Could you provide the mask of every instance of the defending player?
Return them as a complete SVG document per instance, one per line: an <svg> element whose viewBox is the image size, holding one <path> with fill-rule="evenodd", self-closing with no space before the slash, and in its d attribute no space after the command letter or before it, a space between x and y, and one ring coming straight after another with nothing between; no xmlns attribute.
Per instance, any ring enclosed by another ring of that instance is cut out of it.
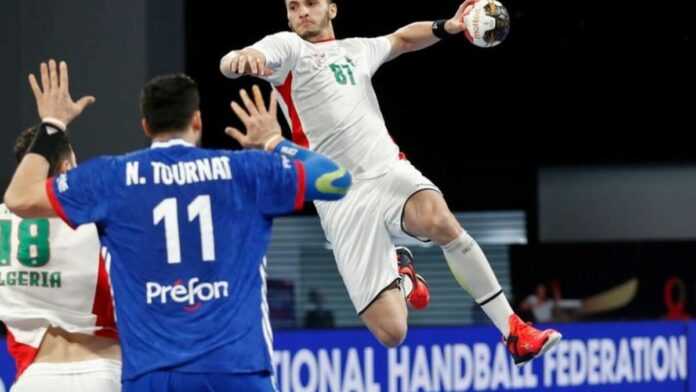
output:
<svg viewBox="0 0 696 392"><path fill-rule="evenodd" d="M44 152L52 146L58 133L44 122L30 152L22 159L4 198L9 209L23 217L58 215L72 226L95 221L106 253L106 263L112 282L123 355L123 391L272 391L272 338L265 293L265 255L273 217L290 213L308 200L335 200L344 196L352 181L345 169L318 154L301 149L281 137L275 110L275 95L271 99L271 110L267 110L257 86L252 101L244 90L241 94L245 109L234 103L233 109L246 126L247 134L230 128L228 132L248 147L264 148L277 154L251 151L237 152L196 148L202 132L197 85L183 74L156 78L145 85L141 99L142 126L152 141L151 148L120 156L96 158L55 178L47 179L48 163ZM31 83L42 118L57 118L68 125L81 111L69 96L67 64L50 62L50 83Z"/></svg>

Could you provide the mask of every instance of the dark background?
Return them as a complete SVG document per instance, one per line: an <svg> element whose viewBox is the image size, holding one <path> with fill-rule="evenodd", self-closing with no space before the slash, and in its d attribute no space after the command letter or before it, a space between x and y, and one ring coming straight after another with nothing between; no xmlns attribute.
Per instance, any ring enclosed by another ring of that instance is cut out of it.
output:
<svg viewBox="0 0 696 392"><path fill-rule="evenodd" d="M530 241L681 239L696 239L695 218L689 197L696 194L696 182L690 179L696 171L696 144L690 140L693 124L692 1L676 1L661 5L594 4L580 1L504 0L514 20L508 41L496 49L477 49L459 37L384 65L373 79L390 132L415 165L443 189L453 211L517 209L527 211ZM227 106L240 87L251 86L252 79L227 80L218 73L219 57L287 27L283 1L221 2L170 0L77 1L52 3L36 0L5 0L0 18L0 87L0 116L4 125L0 137L0 189L4 189L16 167L10 150L20 129L38 121L25 77L44 59L55 56L71 63L73 95L96 94L97 104L72 126L72 139L82 160L101 154L117 154L148 145L140 130L137 100L140 87L154 74L185 71L199 81L203 98L204 142L207 147L237 147L222 133L225 126L236 122ZM430 2L341 0L335 26L338 37L383 35L413 21L451 17L460 3L452 0ZM585 14L592 14L592 34L585 34ZM626 172L633 173L627 187Z"/></svg>
<svg viewBox="0 0 696 392"><path fill-rule="evenodd" d="M511 246L511 276L514 297L517 305L534 292L536 285L543 284L548 288L553 281L559 284L563 299L585 299L607 291L633 278L639 280L635 297L625 306L612 311L585 316L583 320L614 320L665 319L671 308L682 305L684 313L692 317L696 316L696 242L655 242L587 243L564 243ZM670 285L668 281L678 279L680 288ZM552 296L550 287L547 295Z"/></svg>
<svg viewBox="0 0 696 392"><path fill-rule="evenodd" d="M383 66L373 80L390 133L414 164L444 190L450 204L456 209L528 208L534 204L535 170L538 160L520 143L537 141L544 130L558 129L563 121L564 132L573 134L581 131L580 123L583 116L582 88L584 77L584 21L579 2L559 2L554 6L552 18L545 2L511 1L506 2L513 17L513 26L508 41L498 48L485 50L473 47L461 36L420 52L409 54ZM216 71L220 58L230 50L242 48L270 33L288 29L283 1L267 2L187 3L187 69L199 82L205 98L205 120L216 132L207 132L205 141L210 145L233 146L219 130L235 120L228 109L229 102L241 85L250 86L252 79L229 81ZM334 24L337 37L374 36L387 34L410 22L451 17L459 5L457 1L420 2L416 3L391 1L338 1L339 12Z"/></svg>

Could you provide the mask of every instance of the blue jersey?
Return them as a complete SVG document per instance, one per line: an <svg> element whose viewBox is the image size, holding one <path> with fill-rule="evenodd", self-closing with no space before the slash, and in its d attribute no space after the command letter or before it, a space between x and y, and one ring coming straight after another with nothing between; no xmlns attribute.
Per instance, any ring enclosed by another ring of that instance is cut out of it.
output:
<svg viewBox="0 0 696 392"><path fill-rule="evenodd" d="M292 162L280 155L253 151L237 152L199 149L178 139L167 143L154 143L152 148L117 157L97 158L47 182L48 193L56 213L72 226L94 221L97 225L113 288L117 322L123 349L123 379L128 380L158 369L196 373L247 373L271 371L271 329L265 297L265 253L270 237L272 216L290 213L302 204L304 196L304 169L301 161Z"/></svg>

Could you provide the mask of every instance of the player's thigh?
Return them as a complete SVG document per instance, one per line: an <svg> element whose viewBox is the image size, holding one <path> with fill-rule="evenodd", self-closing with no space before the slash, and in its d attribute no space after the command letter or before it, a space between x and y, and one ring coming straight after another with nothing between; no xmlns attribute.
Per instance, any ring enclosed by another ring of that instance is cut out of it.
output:
<svg viewBox="0 0 696 392"><path fill-rule="evenodd" d="M369 186L361 187L354 193L349 192L349 198L331 206L319 205L318 209L327 238L331 243L338 270L343 280L357 313L366 309L386 287L393 283L398 277L395 248L384 220L385 206L378 191L376 182L368 182Z"/></svg>
<svg viewBox="0 0 696 392"><path fill-rule="evenodd" d="M372 333L385 344L389 346L394 346L400 343L406 337L408 312L406 306L404 297L398 282L394 282L379 294L367 308L363 310L360 316L361 319Z"/></svg>
<svg viewBox="0 0 696 392"><path fill-rule="evenodd" d="M409 198L404 208L402 226L404 231L419 237L426 237L438 244L443 245L448 243L458 237L462 230L461 226L454 215L450 211L444 198L441 193L428 189L416 193Z"/></svg>
<svg viewBox="0 0 696 392"><path fill-rule="evenodd" d="M407 205L413 198L420 197L426 197L430 195L438 198L444 200L438 187L426 177L408 161L401 161L393 170L389 175L388 180L385 185L386 191L385 198L387 206L386 217L387 225L391 234L397 241L407 239L415 238L422 241L430 240L419 230L413 230L410 226L406 224Z"/></svg>

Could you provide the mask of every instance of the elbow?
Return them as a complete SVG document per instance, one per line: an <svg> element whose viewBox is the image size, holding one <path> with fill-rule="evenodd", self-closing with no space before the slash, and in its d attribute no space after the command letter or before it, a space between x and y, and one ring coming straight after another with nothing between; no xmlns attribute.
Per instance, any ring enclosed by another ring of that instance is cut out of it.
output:
<svg viewBox="0 0 696 392"><path fill-rule="evenodd" d="M4 195L4 203L8 210L10 210L12 213L21 217L25 217L31 209L31 204L27 198L9 188Z"/></svg>
<svg viewBox="0 0 696 392"><path fill-rule="evenodd" d="M398 32L394 34L393 48L392 52L395 58L402 54L412 52L418 49L417 48L414 42L410 41Z"/></svg>
<svg viewBox="0 0 696 392"><path fill-rule="evenodd" d="M3 201L5 205L9 210L14 212L14 211L17 207L19 205L19 201L14 192L12 192L12 187L8 188L4 194Z"/></svg>
<svg viewBox="0 0 696 392"><path fill-rule="evenodd" d="M4 203L8 210L14 214L22 218L34 218L44 216L42 214L41 201L38 196L33 195L29 192L20 192L13 190L11 186L4 195Z"/></svg>
<svg viewBox="0 0 696 392"><path fill-rule="evenodd" d="M411 42L406 41L402 41L399 46L399 47L398 53L400 54L409 53L417 50L417 48L415 44Z"/></svg>

